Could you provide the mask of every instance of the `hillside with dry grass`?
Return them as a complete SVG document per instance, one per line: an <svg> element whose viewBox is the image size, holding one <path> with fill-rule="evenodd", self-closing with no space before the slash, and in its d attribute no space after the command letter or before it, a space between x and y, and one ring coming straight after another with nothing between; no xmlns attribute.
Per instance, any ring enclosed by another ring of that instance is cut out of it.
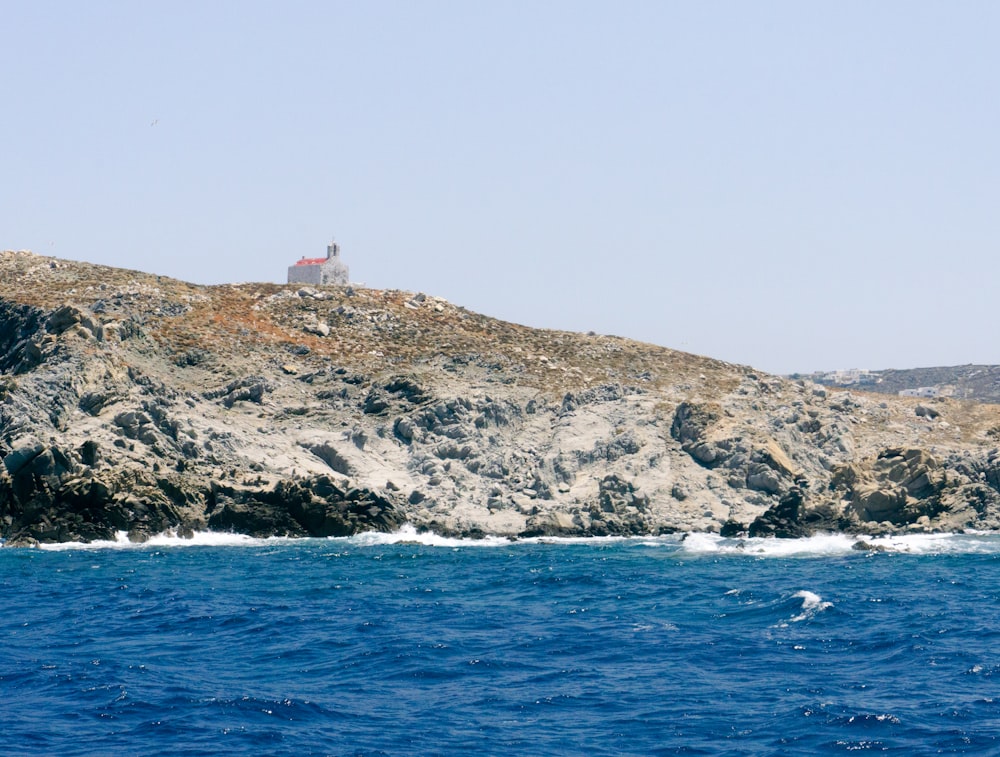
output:
<svg viewBox="0 0 1000 757"><path fill-rule="evenodd" d="M947 399L915 400L839 391L628 339L528 328L467 311L428 294L351 287L307 287L256 283L205 287L143 273L15 252L0 253L0 535L11 543L108 538L123 530L139 541L158 531L232 530L261 535L325 536L412 525L453 535L643 534L692 529L794 536L823 528L870 532L1000 527L1000 476L994 447L1000 432L1000 408Z"/></svg>
<svg viewBox="0 0 1000 757"><path fill-rule="evenodd" d="M1000 404L1000 365L965 365L865 371L852 383L847 382L841 372L811 374L809 378L824 385L833 387L859 389L876 393L895 395L905 394L948 397L984 403Z"/></svg>

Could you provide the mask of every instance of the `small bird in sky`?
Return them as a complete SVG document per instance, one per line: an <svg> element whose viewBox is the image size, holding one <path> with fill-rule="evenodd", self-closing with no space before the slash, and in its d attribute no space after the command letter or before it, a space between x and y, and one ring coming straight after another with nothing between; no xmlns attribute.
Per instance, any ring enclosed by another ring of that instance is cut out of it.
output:
<svg viewBox="0 0 1000 757"><path fill-rule="evenodd" d="M151 123L150 126L152 127L158 124L158 119L154 119Z"/></svg>

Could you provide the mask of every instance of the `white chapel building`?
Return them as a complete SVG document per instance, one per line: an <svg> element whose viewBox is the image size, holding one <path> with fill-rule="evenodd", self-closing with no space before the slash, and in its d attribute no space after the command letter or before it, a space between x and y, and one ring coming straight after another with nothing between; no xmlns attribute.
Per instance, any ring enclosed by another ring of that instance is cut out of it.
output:
<svg viewBox="0 0 1000 757"><path fill-rule="evenodd" d="M318 285L347 285L349 281L349 268L340 260L340 246L333 240L328 246L326 258L303 258L288 268L288 283L298 283Z"/></svg>

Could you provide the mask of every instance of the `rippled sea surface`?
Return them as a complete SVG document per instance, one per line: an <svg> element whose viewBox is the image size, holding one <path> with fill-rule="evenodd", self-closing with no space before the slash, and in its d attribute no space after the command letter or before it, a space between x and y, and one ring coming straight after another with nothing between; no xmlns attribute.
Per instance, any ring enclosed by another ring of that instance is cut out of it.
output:
<svg viewBox="0 0 1000 757"><path fill-rule="evenodd" d="M877 542L882 551L858 551L845 536L778 542L691 535L687 539L458 542L403 534L325 540L161 539L144 546L0 550L0 744L10 754L501 754L806 754L868 751L902 754L1000 754L1000 535L915 537Z"/></svg>

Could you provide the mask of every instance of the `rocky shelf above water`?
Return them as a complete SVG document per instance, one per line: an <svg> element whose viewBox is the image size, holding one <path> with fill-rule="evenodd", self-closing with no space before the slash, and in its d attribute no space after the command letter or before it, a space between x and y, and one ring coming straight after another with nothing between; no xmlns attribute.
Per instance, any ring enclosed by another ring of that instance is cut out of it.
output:
<svg viewBox="0 0 1000 757"><path fill-rule="evenodd" d="M478 315L433 296L401 291L263 284L202 287L149 274L6 251L0 258L0 534L8 545L107 539L124 530L137 542L162 531L224 530L255 535L327 536L411 526L450 535L634 535L689 531L795 536L830 530L864 533L1000 528L1000 407L946 399L914 400L835 390L623 338L532 329Z"/></svg>

